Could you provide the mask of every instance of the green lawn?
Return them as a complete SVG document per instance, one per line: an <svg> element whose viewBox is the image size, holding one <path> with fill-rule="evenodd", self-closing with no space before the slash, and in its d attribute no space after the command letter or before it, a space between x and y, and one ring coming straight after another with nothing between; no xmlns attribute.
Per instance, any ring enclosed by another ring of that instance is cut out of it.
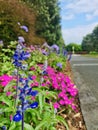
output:
<svg viewBox="0 0 98 130"><path fill-rule="evenodd" d="M85 54L84 56L92 57L97 58L98 58L98 54Z"/></svg>

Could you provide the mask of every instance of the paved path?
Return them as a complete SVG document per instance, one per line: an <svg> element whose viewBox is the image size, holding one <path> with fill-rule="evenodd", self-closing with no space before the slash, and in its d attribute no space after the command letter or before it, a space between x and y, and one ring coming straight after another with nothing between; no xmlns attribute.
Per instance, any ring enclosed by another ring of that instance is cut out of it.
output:
<svg viewBox="0 0 98 130"><path fill-rule="evenodd" d="M82 112L86 126L87 130L98 130L98 58L91 58L85 57L78 55L73 55L71 60L71 64L72 70L74 74L74 80L79 90L79 96L81 107Z"/></svg>

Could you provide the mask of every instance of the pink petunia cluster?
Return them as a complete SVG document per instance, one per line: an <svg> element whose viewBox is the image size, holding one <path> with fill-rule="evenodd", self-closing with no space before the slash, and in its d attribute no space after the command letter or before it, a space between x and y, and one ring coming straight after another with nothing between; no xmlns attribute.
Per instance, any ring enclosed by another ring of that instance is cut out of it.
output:
<svg viewBox="0 0 98 130"><path fill-rule="evenodd" d="M58 94L58 101L54 103L54 108L59 108L61 104L62 105L70 105L73 109L77 108L74 106L74 99L78 92L78 90L75 86L71 81L71 79L67 76L60 72L55 71L55 69L54 69L49 66L48 66L47 70L48 74L46 77L45 75L46 83L48 86L52 86L52 90L53 89L57 90Z"/></svg>
<svg viewBox="0 0 98 130"><path fill-rule="evenodd" d="M0 83L4 88L12 79L13 81L13 76L10 76L6 74L5 74L1 76L0 77Z"/></svg>

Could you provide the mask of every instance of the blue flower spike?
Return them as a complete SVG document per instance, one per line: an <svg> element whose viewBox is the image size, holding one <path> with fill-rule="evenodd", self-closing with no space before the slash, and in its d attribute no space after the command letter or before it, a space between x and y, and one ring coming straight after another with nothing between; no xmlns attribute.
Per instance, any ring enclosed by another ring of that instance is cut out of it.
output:
<svg viewBox="0 0 98 130"><path fill-rule="evenodd" d="M36 96L38 93L38 91L34 90L36 91L31 91L31 95L34 96Z"/></svg>
<svg viewBox="0 0 98 130"><path fill-rule="evenodd" d="M19 111L17 111L13 118L13 121L18 122L22 120L22 116Z"/></svg>
<svg viewBox="0 0 98 130"><path fill-rule="evenodd" d="M38 102L32 102L34 103L30 104L30 107L33 109L37 107L38 107Z"/></svg>
<svg viewBox="0 0 98 130"><path fill-rule="evenodd" d="M24 38L20 36L19 38L18 36L18 43L19 43L16 48L16 50L13 56L13 63L16 68L17 68L15 74L18 78L17 79L16 94L16 101L18 97L19 101L20 99L19 103L16 104L15 102L15 104L17 108L16 114L13 117L13 121L17 122L21 121L22 123L22 130L24 129L24 115L26 110L30 108L34 109L34 108L38 107L38 102L29 103L31 102L25 99L28 99L25 97L30 96L36 96L38 92L39 91L34 90L33 92L32 88L29 85L29 81L32 80L33 80L31 75L30 74L27 78L27 75L24 73L20 73L22 74L18 73L21 71L19 70L24 71L26 72L28 69L28 64L23 61L26 60L32 55L30 53L25 50L24 42L25 42ZM22 30L23 29L27 32L28 32L28 28L26 26L22 26ZM46 65L44 68L46 68L47 64ZM20 91L18 94L18 90ZM5 128L4 130L6 130Z"/></svg>

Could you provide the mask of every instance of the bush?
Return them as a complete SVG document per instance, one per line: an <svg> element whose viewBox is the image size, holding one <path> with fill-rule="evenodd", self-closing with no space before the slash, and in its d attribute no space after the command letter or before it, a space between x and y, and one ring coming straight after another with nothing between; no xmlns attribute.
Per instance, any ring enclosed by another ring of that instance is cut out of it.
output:
<svg viewBox="0 0 98 130"><path fill-rule="evenodd" d="M24 3L17 0L3 0L5 1L0 1L0 13L1 11L0 16L0 40L3 40L6 47L9 41L17 40L18 35L19 36L23 36L25 39L27 43L31 43L35 44L39 43L39 41L43 43L44 40L43 39L36 36L35 33L35 29L34 25L35 23L35 19L36 19L34 11L31 10L33 9L31 9ZM22 29L20 29L20 26L24 26L23 25L27 26L29 30L28 34L27 32L26 32Z"/></svg>
<svg viewBox="0 0 98 130"><path fill-rule="evenodd" d="M90 54L98 54L98 52L94 51L90 51L89 55Z"/></svg>

